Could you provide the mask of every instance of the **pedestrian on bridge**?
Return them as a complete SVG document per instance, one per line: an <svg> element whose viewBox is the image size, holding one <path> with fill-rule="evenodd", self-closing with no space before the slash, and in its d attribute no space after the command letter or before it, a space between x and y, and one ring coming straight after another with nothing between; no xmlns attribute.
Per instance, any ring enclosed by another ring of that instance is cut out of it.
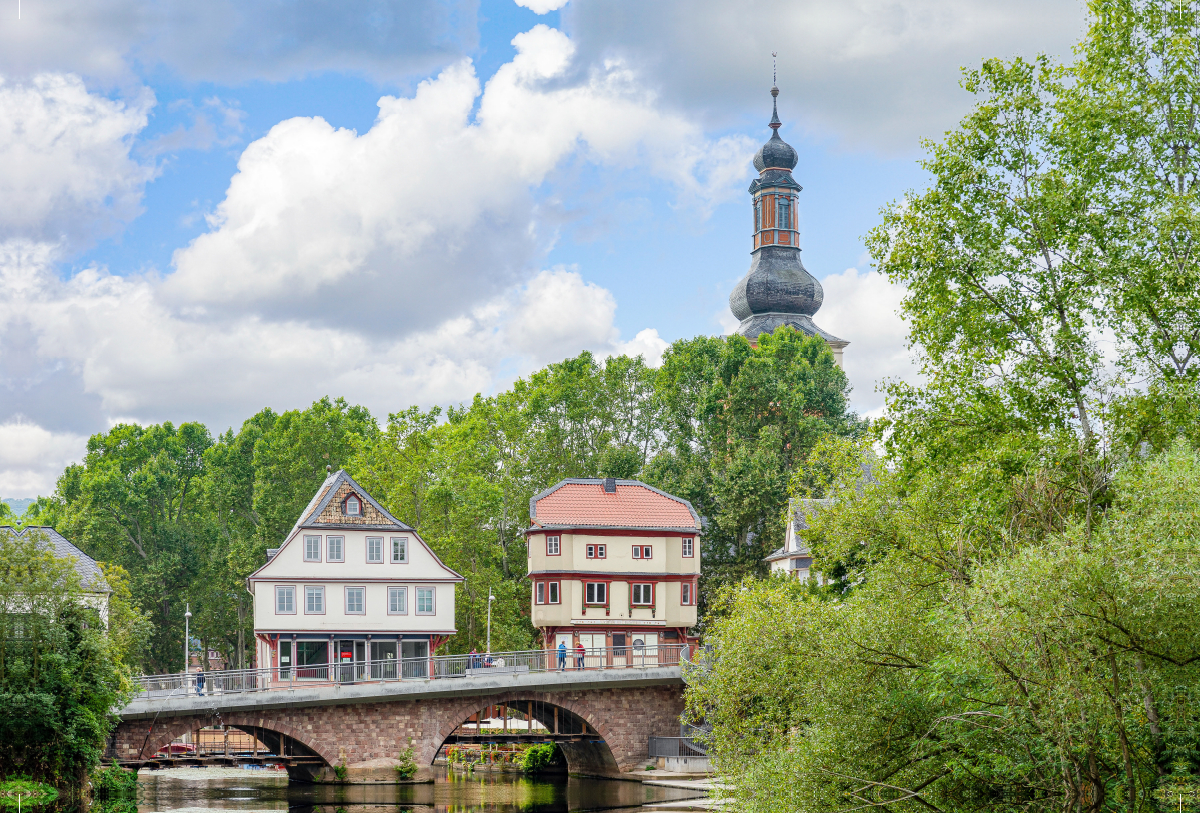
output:
<svg viewBox="0 0 1200 813"><path fill-rule="evenodd" d="M585 657L586 651L581 641L576 646L575 650L576 660L576 669L584 669L585 663Z"/></svg>
<svg viewBox="0 0 1200 813"><path fill-rule="evenodd" d="M206 678L202 668L199 668L196 673L196 679L195 683L196 687L196 692L198 696L203 695Z"/></svg>
<svg viewBox="0 0 1200 813"><path fill-rule="evenodd" d="M557 665L560 672L565 671L566 647L565 642L560 641L557 650Z"/></svg>

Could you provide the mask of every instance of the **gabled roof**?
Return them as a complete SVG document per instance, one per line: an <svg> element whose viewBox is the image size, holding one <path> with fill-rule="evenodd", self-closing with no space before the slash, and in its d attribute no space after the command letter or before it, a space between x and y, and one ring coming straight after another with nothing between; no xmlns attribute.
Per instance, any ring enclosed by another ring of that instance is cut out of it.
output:
<svg viewBox="0 0 1200 813"><path fill-rule="evenodd" d="M566 479L530 499L531 531L542 529L590 528L624 530L659 530L698 534L701 528L700 518L689 501L666 493L635 480L616 480L615 493L605 492L603 479Z"/></svg>
<svg viewBox="0 0 1200 813"><path fill-rule="evenodd" d="M57 559L73 558L76 571L85 589L97 593L107 593L112 592L96 560L84 553L51 526L30 526L20 530L10 526L0 526L0 534L10 534L18 538L35 531L44 535L49 550Z"/></svg>
<svg viewBox="0 0 1200 813"><path fill-rule="evenodd" d="M394 517L384 508L343 469L339 469L325 479L285 539L289 539L301 528L344 528L413 531L412 527ZM340 513L341 502L351 491L365 502L362 517L348 517Z"/></svg>

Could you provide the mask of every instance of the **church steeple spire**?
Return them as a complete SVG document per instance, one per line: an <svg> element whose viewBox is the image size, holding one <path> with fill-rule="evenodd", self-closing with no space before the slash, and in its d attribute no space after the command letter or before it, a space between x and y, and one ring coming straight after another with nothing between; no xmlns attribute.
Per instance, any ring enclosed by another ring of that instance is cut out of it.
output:
<svg viewBox="0 0 1200 813"><path fill-rule="evenodd" d="M820 329L811 319L823 302L823 291L819 282L807 272L800 259L796 213L799 193L802 189L791 174L798 161L797 152L779 136L781 122L778 115L778 88L776 83L771 89L773 108L770 124L771 137L756 153L753 163L760 176L750 184L754 214L754 227L751 267L729 296L732 313L742 322L735 332L755 342L761 334L773 332L779 325L785 324L807 335L816 335L828 342L840 366L842 350L849 343Z"/></svg>

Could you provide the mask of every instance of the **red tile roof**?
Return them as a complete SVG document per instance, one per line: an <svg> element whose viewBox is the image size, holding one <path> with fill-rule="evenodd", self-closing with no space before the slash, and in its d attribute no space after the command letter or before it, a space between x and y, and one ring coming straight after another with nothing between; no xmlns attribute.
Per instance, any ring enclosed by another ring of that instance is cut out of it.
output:
<svg viewBox="0 0 1200 813"><path fill-rule="evenodd" d="M688 503L680 498L672 497L639 483L627 481L618 482L615 493L605 493L603 481L564 481L543 495L533 498L533 523L538 526L606 527L623 528L695 528L697 523Z"/></svg>

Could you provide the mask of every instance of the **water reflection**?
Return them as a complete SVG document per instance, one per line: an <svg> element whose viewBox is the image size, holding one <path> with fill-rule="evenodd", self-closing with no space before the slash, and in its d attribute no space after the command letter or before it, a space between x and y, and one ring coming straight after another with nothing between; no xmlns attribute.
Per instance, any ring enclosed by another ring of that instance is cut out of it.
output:
<svg viewBox="0 0 1200 813"><path fill-rule="evenodd" d="M562 811L598 811L701 798L695 791L646 785L629 781L558 777L546 780L499 774L442 774L434 784L321 786L288 784L286 778L266 775L204 777L202 769L188 772L193 778L178 778L166 772L140 776L136 811L132 803L96 805L87 813L208 813L214 810L236 810L250 813L287 810L296 813L514 813L548 813ZM44 813L75 813L64 809Z"/></svg>

